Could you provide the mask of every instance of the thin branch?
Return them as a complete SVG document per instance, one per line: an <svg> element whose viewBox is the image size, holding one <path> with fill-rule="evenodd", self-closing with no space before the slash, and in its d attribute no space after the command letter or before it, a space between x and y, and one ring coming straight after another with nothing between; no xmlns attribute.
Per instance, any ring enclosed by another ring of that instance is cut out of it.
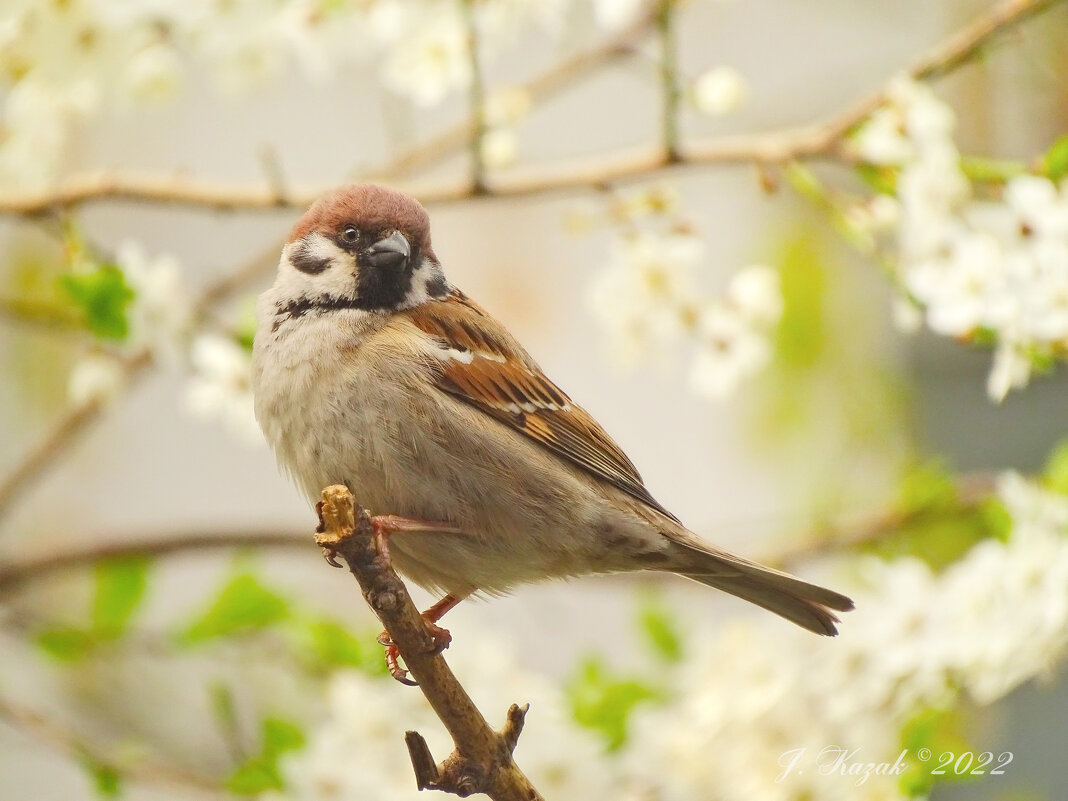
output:
<svg viewBox="0 0 1068 801"><path fill-rule="evenodd" d="M429 749L418 733L411 732L405 737L420 788L438 789L464 797L481 791L495 801L538 801L542 798L511 757L527 710L512 704L504 732L494 732L453 674L428 633L425 622L390 563L383 542L374 535L370 516L356 504L348 489L339 485L324 489L320 509L321 524L315 539L330 555L343 558L360 585L365 600L379 618L434 711L452 736L456 750L433 770Z"/></svg>
<svg viewBox="0 0 1068 801"><path fill-rule="evenodd" d="M617 59L630 55L637 43L647 35L653 23L653 11L647 10L613 36L587 50L580 51L563 59L519 88L535 105L557 94L591 72ZM418 170L432 165L464 147L474 132L471 118L396 156L383 166L360 176L365 180L398 180Z"/></svg>
<svg viewBox="0 0 1068 801"><path fill-rule="evenodd" d="M911 525L946 510L922 506L911 509L894 508L851 523L843 523L822 527L799 539L798 544L779 549L758 561L779 568L789 568L801 562L841 553L856 551L875 544ZM966 512L978 509L993 496L996 486L996 476L981 472L960 476L956 482L956 495L951 511Z"/></svg>
<svg viewBox="0 0 1068 801"><path fill-rule="evenodd" d="M470 74L469 97L469 113L470 121L469 152L471 167L471 182L470 191L474 194L482 194L485 188L484 142L486 131L485 106L485 88L480 56L480 38L475 4L475 0L463 0L463 12L467 37L467 47Z"/></svg>
<svg viewBox="0 0 1068 801"><path fill-rule="evenodd" d="M57 304L17 298L0 297L0 317L53 332L66 332L84 330L77 319L65 308Z"/></svg>
<svg viewBox="0 0 1068 801"><path fill-rule="evenodd" d="M160 533L116 542L108 535L88 537L85 544L65 544L61 550L0 565L0 598L22 586L64 572L85 568L104 560L136 557L154 558L238 548L305 549L303 541L291 531L253 529L222 532ZM908 510L894 507L848 521L839 521L791 539L795 544L774 550L758 561L780 567L869 545L895 533L929 513L927 508ZM990 474L980 472L961 475L955 482L958 489L957 508L962 511L976 508L993 495L995 480Z"/></svg>
<svg viewBox="0 0 1068 801"><path fill-rule="evenodd" d="M665 160L669 163L680 161L679 108L681 96L677 71L676 42L674 24L675 0L658 0L657 27L660 45L660 63L659 68L661 84L662 108L662 143Z"/></svg>
<svg viewBox="0 0 1068 801"><path fill-rule="evenodd" d="M270 531L257 529L244 531L185 533L175 535L162 533L130 540L108 542L106 537L88 539L89 544L66 543L61 550L0 565L0 598L15 591L23 585L74 569L80 569L106 560L136 557L152 558L228 549L251 548L306 548L306 542L293 532L284 530Z"/></svg>

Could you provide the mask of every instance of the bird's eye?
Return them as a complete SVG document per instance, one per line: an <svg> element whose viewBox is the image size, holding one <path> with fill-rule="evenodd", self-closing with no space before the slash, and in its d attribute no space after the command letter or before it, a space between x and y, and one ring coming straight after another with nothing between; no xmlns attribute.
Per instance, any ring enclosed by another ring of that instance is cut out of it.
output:
<svg viewBox="0 0 1068 801"><path fill-rule="evenodd" d="M356 227L352 225L346 225L341 232L341 240L348 244L354 244L359 241L360 233Z"/></svg>

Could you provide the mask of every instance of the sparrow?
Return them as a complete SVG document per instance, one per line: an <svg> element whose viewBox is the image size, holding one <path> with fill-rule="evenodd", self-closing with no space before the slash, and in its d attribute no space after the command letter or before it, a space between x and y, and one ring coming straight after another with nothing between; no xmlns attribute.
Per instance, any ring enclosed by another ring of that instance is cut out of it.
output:
<svg viewBox="0 0 1068 801"><path fill-rule="evenodd" d="M345 484L364 507L389 514L374 519L389 536L389 553L395 567L414 582L445 597L423 615L434 634L448 639L435 622L447 611L471 594L500 595L519 585L552 578L642 570L675 573L749 601L820 635L836 635L836 612L854 608L848 597L719 549L695 535L651 495L634 465L591 415L554 384L503 325L448 281L432 245L428 214L416 200L394 189L357 183L333 190L316 201L296 224L282 250L276 280L259 298L252 364L256 417L280 464L313 503L326 485Z"/></svg>

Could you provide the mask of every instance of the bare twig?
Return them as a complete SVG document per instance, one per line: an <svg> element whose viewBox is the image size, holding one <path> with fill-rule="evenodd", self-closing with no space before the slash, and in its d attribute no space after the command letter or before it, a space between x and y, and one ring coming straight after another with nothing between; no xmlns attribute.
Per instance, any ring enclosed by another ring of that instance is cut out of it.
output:
<svg viewBox="0 0 1068 801"><path fill-rule="evenodd" d="M237 548L306 548L306 542L293 532L257 530L169 534L162 533L124 541L108 541L105 537L88 539L89 544L80 545L68 543L57 551L34 557L27 557L0 565L0 598L15 591L26 584L74 569L82 568L107 560L137 557L151 558Z"/></svg>
<svg viewBox="0 0 1068 801"><path fill-rule="evenodd" d="M307 546L297 534L284 530L270 531L256 529L245 531L175 533L161 533L117 542L104 535L87 538L88 545L65 544L61 550L0 565L0 598L27 584L64 572L84 568L105 560L135 557L163 557L234 548L262 548L303 549ZM781 568L835 553L842 553L871 544L892 535L929 512L926 508L907 510L894 507L848 521L839 521L791 539L797 544L776 549L758 561ZM956 483L958 489L957 508L963 511L976 508L991 496L994 490L994 478L985 472L958 476Z"/></svg>
<svg viewBox="0 0 1068 801"><path fill-rule="evenodd" d="M19 298L10 298L0 297L0 317L21 323L38 327L47 330L59 332L68 332L78 330L82 328L77 319L65 308L57 304L40 302Z"/></svg>
<svg viewBox="0 0 1068 801"><path fill-rule="evenodd" d="M660 72L662 103L662 145L665 159L669 164L680 160L679 112L680 96L678 81L674 22L675 0L658 0L657 24L660 46Z"/></svg>
<svg viewBox="0 0 1068 801"><path fill-rule="evenodd" d="M463 0L463 10L467 36L467 47L470 75L469 98L470 133L469 142L469 151L471 166L471 182L470 191L474 194L481 194L485 188L485 173L484 142L486 131L485 104L485 88L480 56L480 38L474 0Z"/></svg>
<svg viewBox="0 0 1068 801"><path fill-rule="evenodd" d="M912 509L894 508L848 524L844 523L822 527L799 539L798 544L779 549L758 560L776 568L790 568L798 563L838 553L848 553L875 544L911 525L943 510L923 506ZM989 473L973 473L960 476L956 482L957 493L952 510L962 512L974 510L990 499L995 490L996 478Z"/></svg>
<svg viewBox="0 0 1068 801"><path fill-rule="evenodd" d="M409 732L406 739L420 789L433 788L465 797L480 791L496 801L538 801L542 798L511 757L527 709L512 705L508 713L508 721L503 732L493 731L437 650L422 618L373 533L370 516L357 506L348 488L338 485L323 490L321 512L322 525L315 541L332 554L343 558L358 581L365 599L385 627L426 698L454 740L455 751L436 767L425 742L417 733Z"/></svg>

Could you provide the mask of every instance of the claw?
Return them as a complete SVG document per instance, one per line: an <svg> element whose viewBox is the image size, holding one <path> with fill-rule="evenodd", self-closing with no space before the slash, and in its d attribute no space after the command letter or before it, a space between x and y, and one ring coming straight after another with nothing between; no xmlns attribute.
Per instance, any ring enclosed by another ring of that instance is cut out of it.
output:
<svg viewBox="0 0 1068 801"><path fill-rule="evenodd" d="M329 565L336 568L343 568L344 566L337 558L337 552L332 548L323 546L322 549L324 558Z"/></svg>
<svg viewBox="0 0 1068 801"><path fill-rule="evenodd" d="M400 666L400 652L395 644L390 643L386 648L385 655L385 659L388 670L391 676L397 681L407 686L418 686L418 683L408 677L410 671Z"/></svg>

